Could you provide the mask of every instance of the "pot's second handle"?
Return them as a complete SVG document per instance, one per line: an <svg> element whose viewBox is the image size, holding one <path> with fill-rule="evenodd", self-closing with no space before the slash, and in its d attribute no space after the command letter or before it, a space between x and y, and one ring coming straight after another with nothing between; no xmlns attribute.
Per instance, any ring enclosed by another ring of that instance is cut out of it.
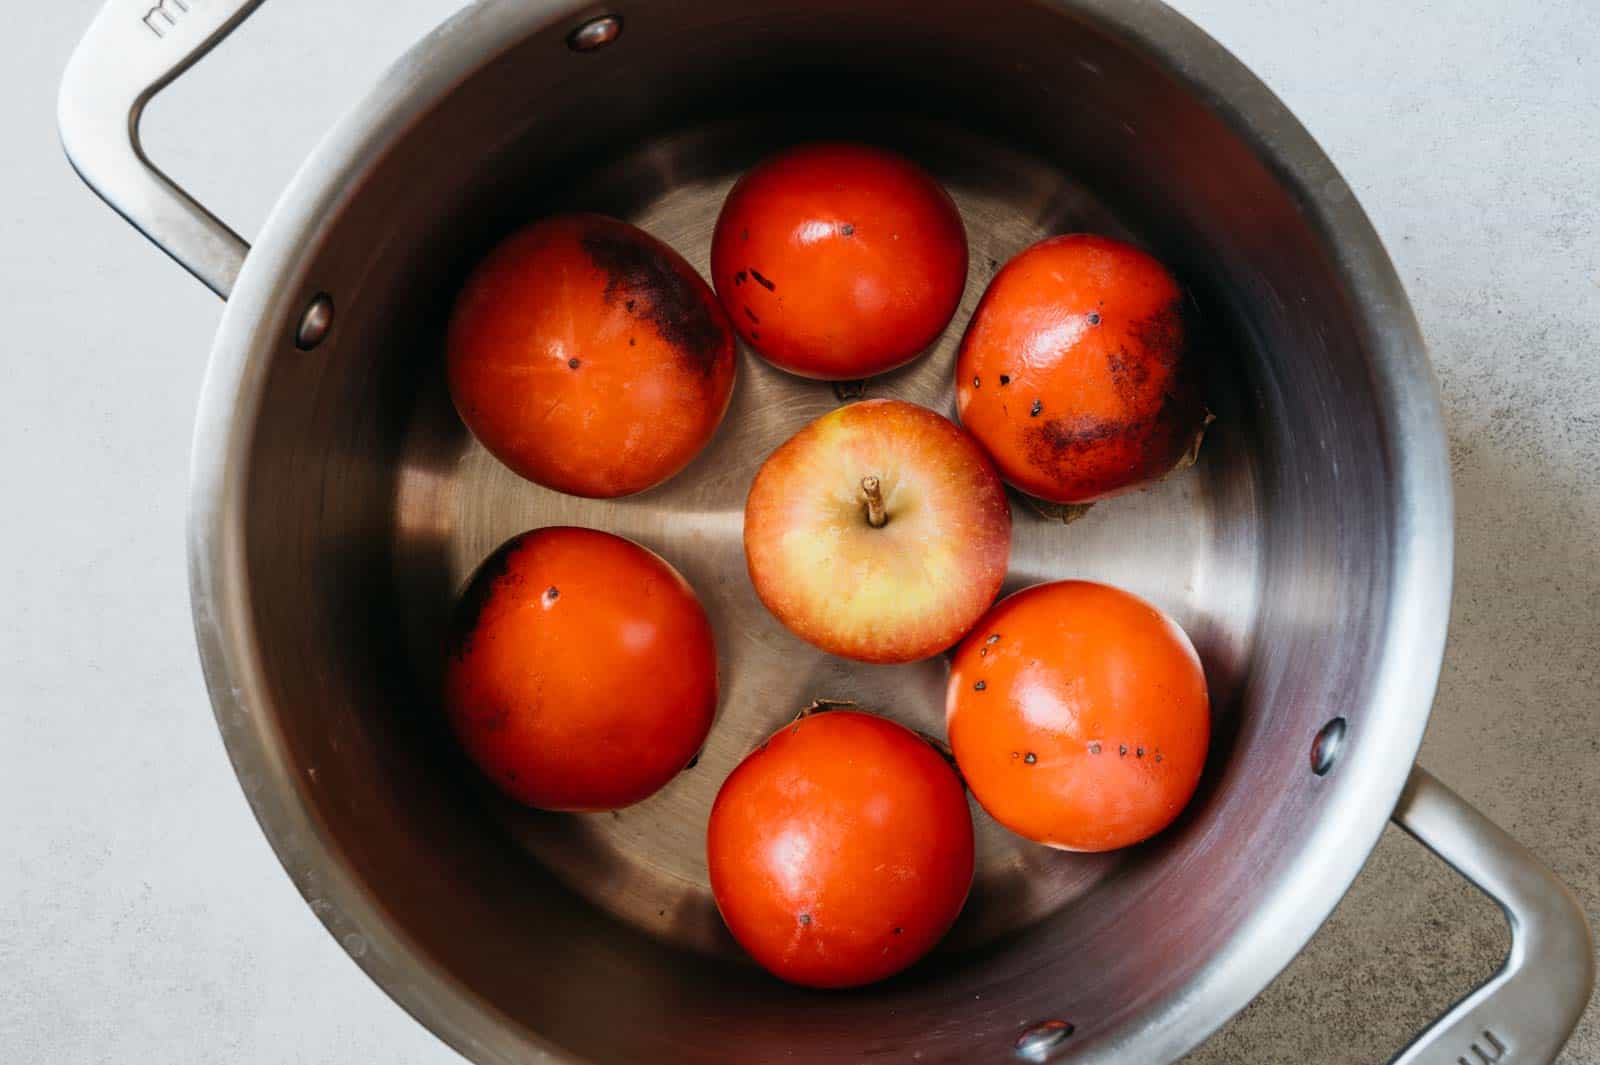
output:
<svg viewBox="0 0 1600 1065"><path fill-rule="evenodd" d="M1420 766L1414 768L1393 816L1395 822L1501 905L1511 928L1511 947L1506 962L1492 978L1458 1003L1393 1059L1392 1065L1546 1065L1553 1062L1578 1022L1593 988L1595 973L1594 947L1586 917L1568 889L1526 849Z"/></svg>
<svg viewBox="0 0 1600 1065"><path fill-rule="evenodd" d="M74 168L95 192L156 244L219 295L227 297L248 249L246 242L149 163L140 145L139 122L148 100L212 48L257 7L262 0L109 0L94 20L66 66L58 102L58 123L63 146Z"/></svg>

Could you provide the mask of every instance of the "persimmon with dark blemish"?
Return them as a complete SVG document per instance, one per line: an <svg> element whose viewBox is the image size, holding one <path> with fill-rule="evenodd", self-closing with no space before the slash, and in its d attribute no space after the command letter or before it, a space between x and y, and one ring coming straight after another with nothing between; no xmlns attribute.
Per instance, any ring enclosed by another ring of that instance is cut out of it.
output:
<svg viewBox="0 0 1600 1065"><path fill-rule="evenodd" d="M447 336L447 376L457 410L480 443L516 473L545 487L580 496L615 497L650 488L681 470L706 446L727 410L735 375L735 339L727 316L708 285L677 252L636 227L605 216L581 214L551 218L526 227L503 241L474 270L456 301Z"/></svg>
<svg viewBox="0 0 1600 1065"><path fill-rule="evenodd" d="M893 153L861 144L825 143L795 147L765 160L739 180L725 202L712 240L712 278L736 329L761 356L789 373L826 380L855 380L885 372L913 359L937 339L955 312L965 285L968 251L962 219L949 195L919 166ZM759 332L734 310L734 294L761 320Z"/></svg>
<svg viewBox="0 0 1600 1065"><path fill-rule="evenodd" d="M526 805L549 810L605 810L629 805L653 794L694 761L710 729L717 702L717 660L710 622L692 588L667 562L640 546L604 531L552 526L517 536L491 555L468 582L455 614L445 673L444 704L451 727L470 760L503 792Z"/></svg>
<svg viewBox="0 0 1600 1065"><path fill-rule="evenodd" d="M1208 418L1183 318L1182 291L1172 274L1152 256L1126 243L1098 235L1076 234L1042 240L1007 263L990 283L963 337L956 368L957 407L962 423L989 452L1006 482L1028 494L1054 504L1085 505L1160 477L1192 456ZM1030 398L1024 406L1006 403L998 392L968 387L968 381L1003 370L1001 384Z"/></svg>

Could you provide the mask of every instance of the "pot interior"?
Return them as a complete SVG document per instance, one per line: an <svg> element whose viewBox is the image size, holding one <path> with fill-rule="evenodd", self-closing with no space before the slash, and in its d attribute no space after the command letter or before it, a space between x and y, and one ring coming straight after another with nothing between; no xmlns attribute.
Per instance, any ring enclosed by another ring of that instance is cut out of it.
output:
<svg viewBox="0 0 1600 1065"><path fill-rule="evenodd" d="M364 963L396 974L424 964L467 993L476 1007L428 1022L477 1061L527 1060L536 1045L589 1061L1010 1061L1018 1035L1041 1021L1071 1024L1055 1051L1069 1057L1125 1040L1186 989L1267 893L1279 889L1331 794L1309 763L1313 737L1335 715L1361 730L1390 587L1393 445L1352 298L1310 216L1255 150L1143 48L1086 15L1023 1L935 8L899 3L665 3L628 8L616 43L581 55L565 39L581 19L557 17L506 47L413 121L323 230L306 283L332 294L339 312L333 336L314 352L274 351L249 452L243 536L253 625L291 786L398 938ZM599 210L638 222L708 275L709 240L723 195L740 172L775 146L822 138L880 142L923 162L955 196L972 245L967 290L956 318L926 358L866 385L867 396L901 396L954 416L952 366L962 327L997 267L1041 236L1085 230L1132 238L1170 264L1188 289L1215 421L1195 468L1100 505L1069 527L1013 497L1015 540L1007 592L1044 580L1084 576L1129 588L1172 613L1206 661L1216 719L1211 760L1198 797L1175 826L1147 845L1105 856L1054 852L1007 835L974 805L980 864L967 910L941 950L907 974L867 990L817 994L780 985L739 956L710 898L702 850L706 817L722 778L758 743L816 697L850 700L941 735L945 660L882 668L834 660L785 632L757 601L742 562L741 523L746 487L770 449L841 400L831 385L788 377L742 349L733 406L712 445L674 480L635 497L604 502L563 496L518 479L475 443L454 414L444 385L442 333L452 296L478 256L515 226L561 209ZM699 763L650 800L614 814L548 815L518 808L482 787L445 732L437 698L449 611L469 572L507 537L552 523L594 526L632 538L669 559L699 591L716 628L724 687L718 720ZM1180 1051L1206 1033L1151 1033L1146 1060Z"/></svg>

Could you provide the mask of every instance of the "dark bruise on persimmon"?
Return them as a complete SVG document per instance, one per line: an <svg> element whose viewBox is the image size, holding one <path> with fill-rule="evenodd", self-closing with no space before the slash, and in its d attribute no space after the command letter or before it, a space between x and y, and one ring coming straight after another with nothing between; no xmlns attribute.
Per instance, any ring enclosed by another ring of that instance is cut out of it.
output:
<svg viewBox="0 0 1600 1065"><path fill-rule="evenodd" d="M1128 328L1144 358L1134 357L1122 345L1107 355L1107 367L1116 392L1130 411L1147 404L1149 383L1157 370L1164 371L1158 404L1147 415L1107 420L1090 416L1058 416L1024 430L1028 457L1036 467L1054 470L1058 477L1102 482L1097 490L1111 490L1122 476L1132 472L1142 478L1157 477L1175 465L1193 443L1193 432L1184 428L1204 421L1204 409L1182 357L1186 337L1180 300L1176 300Z"/></svg>
<svg viewBox="0 0 1600 1065"><path fill-rule="evenodd" d="M1064 472L1071 467L1075 459L1102 443L1119 437L1126 438L1137 434L1137 426L1122 422L1111 422L1069 417L1057 417L1025 431L1030 461L1042 467L1060 466Z"/></svg>
<svg viewBox="0 0 1600 1065"><path fill-rule="evenodd" d="M707 444L727 410L737 369L735 336L715 295L683 257L639 228L602 215L576 214L543 219L505 238L474 270L455 301L446 340L447 377L454 405L479 443L519 475L559 492L610 499L648 489L681 470Z"/></svg>
<svg viewBox="0 0 1600 1065"><path fill-rule="evenodd" d="M470 653L472 646L472 637L484 609L492 598L496 588L503 580L513 586L520 583L521 577L511 571L511 558L528 534L524 533L513 537L482 562L469 579L452 614L449 630L448 648L451 655L458 659Z"/></svg>
<svg viewBox="0 0 1600 1065"><path fill-rule="evenodd" d="M1127 330L1147 355L1156 362L1171 368L1177 367L1184 348L1187 334L1183 311L1183 301L1180 295L1152 314L1131 323Z"/></svg>
<svg viewBox="0 0 1600 1065"><path fill-rule="evenodd" d="M1109 238L1080 234L1046 240L1023 252L998 273L976 311L957 358L957 399L962 421L991 454L1007 483L1047 503L1080 506L1165 475L1191 451L1207 417L1189 346L1181 289L1162 265L1142 251ZM994 375L1009 399L981 388L984 375Z"/></svg>
<svg viewBox="0 0 1600 1065"><path fill-rule="evenodd" d="M725 340L725 330L704 300L694 278L686 276L663 246L639 241L618 228L611 219L598 218L583 233L578 242L593 263L607 275L603 298L611 305L624 298L627 312L650 323L664 342L685 357L702 376L709 376L716 368Z"/></svg>

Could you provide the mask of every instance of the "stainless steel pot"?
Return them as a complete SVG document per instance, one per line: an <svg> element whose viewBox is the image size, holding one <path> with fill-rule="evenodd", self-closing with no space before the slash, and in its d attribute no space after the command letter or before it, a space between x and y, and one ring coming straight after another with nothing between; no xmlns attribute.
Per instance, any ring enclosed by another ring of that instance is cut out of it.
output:
<svg viewBox="0 0 1600 1065"><path fill-rule="evenodd" d="M483 0L428 36L339 123L299 172L252 249L144 160L137 125L144 103L249 13L259 0L112 0L92 26L65 76L59 116L67 154L97 192L229 303L210 363L195 439L191 522L192 604L215 713L243 788L286 869L329 930L394 999L473 1061L847 1062L1156 1061L1181 1056L1259 992L1331 912L1391 816L1503 905L1514 932L1507 964L1395 1059L1409 1062L1550 1061L1576 1022L1594 979L1587 922L1563 886L1512 840L1414 764L1441 661L1452 571L1449 471L1434 386L1415 322L1385 253L1345 183L1283 106L1220 46L1154 0L738 0L620 0L608 9L546 0ZM572 500L520 482L474 445L451 413L440 367L440 321L464 269L506 227L562 206L633 217L705 269L711 222L732 177L771 144L813 135L873 137L920 157L951 187L969 225L973 265L962 313L930 357L867 388L951 409L950 349L995 266L1042 234L1082 228L1134 234L1176 267L1192 290L1215 372L1209 394L1219 418L1197 469L1063 527L1018 507L1012 585L1082 574L1129 586L1177 615L1203 650L1217 706L1216 748L1202 793L1179 824L1149 845L1119 855L1068 855L1020 844L980 816L981 864L968 912L939 955L903 978L852 994L805 993L765 979L737 956L710 903L702 857L703 821L720 779L755 742L814 696L851 697L924 728L939 728L943 661L879 669L829 661L780 630L755 601L739 552L741 503L754 467L777 440L840 400L828 387L789 378L747 356L727 423L707 454L667 485L623 502ZM662 795L617 815L558 817L509 808L478 788L441 732L433 696L444 615L466 571L509 534L553 521L595 525L639 539L682 568L710 605L727 693L705 756Z"/></svg>

